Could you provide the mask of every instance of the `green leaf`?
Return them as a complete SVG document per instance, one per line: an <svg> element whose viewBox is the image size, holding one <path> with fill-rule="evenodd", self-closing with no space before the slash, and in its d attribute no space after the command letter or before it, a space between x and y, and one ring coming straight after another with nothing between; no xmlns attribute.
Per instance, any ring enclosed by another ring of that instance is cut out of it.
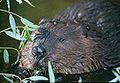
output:
<svg viewBox="0 0 120 83"><path fill-rule="evenodd" d="M9 12L10 10L10 0L7 0L7 5Z"/></svg>
<svg viewBox="0 0 120 83"><path fill-rule="evenodd" d="M24 47L25 43L24 45L25 41L23 40L20 42L19 49L22 47ZM25 26L24 29L21 34L22 37L25 38Z"/></svg>
<svg viewBox="0 0 120 83"><path fill-rule="evenodd" d="M49 75L50 83L55 83L55 78L52 68L50 61L48 61L48 71Z"/></svg>
<svg viewBox="0 0 120 83"><path fill-rule="evenodd" d="M10 25L14 34L15 36L16 34L16 25L14 17L13 17L11 13L9 16L9 19Z"/></svg>
<svg viewBox="0 0 120 83"><path fill-rule="evenodd" d="M25 31L25 27L21 33L21 36L24 37L25 35L24 36Z"/></svg>
<svg viewBox="0 0 120 83"><path fill-rule="evenodd" d="M19 49L25 46L24 42L25 43L26 42L22 40L20 43L19 48Z"/></svg>
<svg viewBox="0 0 120 83"><path fill-rule="evenodd" d="M27 26L24 28L26 28L25 31L25 38L30 41L32 42L32 39L30 34L27 28Z"/></svg>
<svg viewBox="0 0 120 83"><path fill-rule="evenodd" d="M36 28L32 28L28 27L29 32L30 31L34 31L38 29Z"/></svg>
<svg viewBox="0 0 120 83"><path fill-rule="evenodd" d="M28 83L30 81L25 79L24 79L23 78L22 83Z"/></svg>
<svg viewBox="0 0 120 83"><path fill-rule="evenodd" d="M48 78L43 76L33 76L28 78L33 81L44 80L48 80Z"/></svg>
<svg viewBox="0 0 120 83"><path fill-rule="evenodd" d="M120 73L119 75L116 71L112 70L113 74L115 75L119 82L120 82Z"/></svg>
<svg viewBox="0 0 120 83"><path fill-rule="evenodd" d="M21 16L21 21L24 25L34 29L38 29L39 27L40 26L36 25L28 20L22 17Z"/></svg>
<svg viewBox="0 0 120 83"><path fill-rule="evenodd" d="M4 62L7 64L9 63L9 54L7 50L5 49L3 53Z"/></svg>
<svg viewBox="0 0 120 83"><path fill-rule="evenodd" d="M82 79L80 75L78 83L82 83Z"/></svg>
<svg viewBox="0 0 120 83"><path fill-rule="evenodd" d="M0 75L2 75L8 81L9 81L9 83L18 83L18 80L19 80L19 83L22 83L22 82L20 82L21 81L22 81L20 77L14 74L9 74L9 73L0 73ZM3 82L0 81L0 83L4 83L4 81ZM6 83L6 82L5 82ZM8 83L8 82L7 83Z"/></svg>
<svg viewBox="0 0 120 83"><path fill-rule="evenodd" d="M13 83L13 79L11 79L8 77L7 76L7 75L2 76L8 81L11 83Z"/></svg>
<svg viewBox="0 0 120 83"><path fill-rule="evenodd" d="M36 6L32 5L32 3L28 0L23 0L31 6L34 7Z"/></svg>
<svg viewBox="0 0 120 83"><path fill-rule="evenodd" d="M118 73L120 74L120 67L116 67L118 68L115 68Z"/></svg>
<svg viewBox="0 0 120 83"><path fill-rule="evenodd" d="M113 79L110 81L109 82L111 83L119 81L117 80L119 79L115 78Z"/></svg>
<svg viewBox="0 0 120 83"><path fill-rule="evenodd" d="M21 37L22 36L16 33L16 35L14 35L14 33L10 31L5 31L6 34L11 37L17 40L25 40L25 38Z"/></svg>
<svg viewBox="0 0 120 83"><path fill-rule="evenodd" d="M20 34L20 30L18 29L17 29L17 34L21 35Z"/></svg>
<svg viewBox="0 0 120 83"><path fill-rule="evenodd" d="M22 2L22 0L16 0L20 5Z"/></svg>

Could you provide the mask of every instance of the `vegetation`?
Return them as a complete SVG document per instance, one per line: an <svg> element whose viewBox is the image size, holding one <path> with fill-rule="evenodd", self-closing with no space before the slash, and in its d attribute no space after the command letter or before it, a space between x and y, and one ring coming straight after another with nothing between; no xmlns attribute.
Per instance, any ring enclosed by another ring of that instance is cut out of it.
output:
<svg viewBox="0 0 120 83"><path fill-rule="evenodd" d="M12 38L16 39L16 40L20 41L20 46L19 44L19 49L17 49L12 47L0 47L1 51L0 52L4 51L3 52L3 55L4 61L7 65L9 62L9 54L8 50L13 49L11 50L17 51L18 55L18 57L15 63L11 64L13 65L17 64L19 60L19 56L20 54L19 50L20 49L24 46L25 41L27 40L32 42L32 38L30 34L30 32L35 30L39 28L39 26L33 23L21 16L15 13L10 11L11 10L10 7L10 0L6 0L7 4L8 10L6 10L0 9L0 11L5 12L9 14L9 19L10 27L1 31L0 32L1 33L3 33L4 31L4 33ZM5 79L11 83L18 82L23 83L21 82L26 83L31 80L31 81L44 80L48 80L48 78L41 76L33 76L28 78L22 79L18 76L13 74L1 73L0 72L0 76L1 74ZM50 61L48 67L50 71L49 70L49 74L51 74L50 81L52 80L52 82L54 82L54 78L53 78L54 76L53 71L51 75L52 68L51 63L50 65ZM16 16L20 19L24 26L17 26L16 24L16 20L15 22L14 16ZM27 0L15 0L20 4L24 2L22 1L24 1L30 5L30 6L35 7L35 6L31 4L32 3ZM15 81L12 79L14 79L16 78L19 80Z"/></svg>
<svg viewBox="0 0 120 83"><path fill-rule="evenodd" d="M35 24L23 17L13 12L11 12L10 1L11 0L6 0L8 10L6 10L0 9L0 11L5 12L9 14L9 19L10 27L5 29L1 31L0 32L0 33L4 33L12 38L16 39L16 40L20 41L19 47L18 47L19 49L11 47L0 47L0 52L3 52L3 55L4 63L7 64L9 63L9 51L7 50L13 50L17 52L18 53L17 60L11 65L14 65L18 63L19 59L20 52L19 51L24 45L25 41L27 40L32 42L32 38L33 39L30 34L30 32L31 32L39 28L39 26ZM0 75L2 75L5 79L11 83L28 83L28 81L33 81L44 80L48 80L48 78L43 76L33 76L28 78L22 79L18 76L13 74L4 73L0 73ZM56 82L55 81L55 78L54 73L52 69L52 66L50 61L48 61L48 67L49 81L52 83ZM115 82L119 81L120 83L120 67L112 71L116 77L116 78L108 82ZM19 2L17 3L22 4L24 2L28 3L30 6L35 7L29 0L16 0L16 2ZM17 26L16 24L16 20L15 22L14 16L18 17L21 21L21 24L22 22L24 26ZM82 79L81 76L79 82L82 82ZM116 71L119 73L114 72ZM0 0L1 3L2 0Z"/></svg>

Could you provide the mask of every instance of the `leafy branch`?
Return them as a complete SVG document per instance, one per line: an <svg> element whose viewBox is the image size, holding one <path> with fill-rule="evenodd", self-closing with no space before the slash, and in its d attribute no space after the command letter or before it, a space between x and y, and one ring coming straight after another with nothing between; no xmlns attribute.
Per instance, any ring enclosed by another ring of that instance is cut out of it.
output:
<svg viewBox="0 0 120 83"><path fill-rule="evenodd" d="M4 61L7 65L9 62L9 54L8 50L15 50L17 53L18 54L17 59L12 65L14 65L18 63L19 61L19 59L20 55L19 57L20 53L19 50L15 49L17 48L9 47L0 47L0 49L4 50L3 51L3 55Z"/></svg>
<svg viewBox="0 0 120 83"><path fill-rule="evenodd" d="M0 33L4 33L3 32L12 38L16 39L16 40L20 41L19 49L23 47L21 46L23 46L25 41L27 40L32 41L32 38L30 34L30 31L33 31L39 28L39 27L40 26L36 25L28 20L17 14L13 12L11 12L10 7L10 0L6 0L7 2L7 4L8 10L0 9L0 11L4 12L9 14L9 19L10 27L0 31ZM16 62L13 64L15 64L19 61L19 57L20 53L18 49L11 47L0 47L1 50L2 48L3 53L4 61L7 65L9 62L9 54L8 50L11 50L9 49L17 51L18 55ZM22 22L24 26L16 26L16 22L15 21L14 16L19 17L17 18L21 19L21 23ZM23 0L23 1L27 2L30 6L35 7L27 0ZM22 3L22 0L15 0L20 4ZM23 30L20 30L21 29Z"/></svg>
<svg viewBox="0 0 120 83"><path fill-rule="evenodd" d="M8 11L3 9L0 9L0 11L4 12L15 15L16 16L20 18L23 17L13 12Z"/></svg>

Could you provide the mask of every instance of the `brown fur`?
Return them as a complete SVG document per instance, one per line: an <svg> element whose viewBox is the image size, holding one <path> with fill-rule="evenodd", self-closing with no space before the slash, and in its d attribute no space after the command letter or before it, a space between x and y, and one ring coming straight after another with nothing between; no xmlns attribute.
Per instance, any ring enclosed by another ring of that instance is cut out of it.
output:
<svg viewBox="0 0 120 83"><path fill-rule="evenodd" d="M47 64L49 60L51 61L53 65L53 69L55 73L75 74L89 72L98 70L106 68L116 67L116 66L120 65L120 6L114 4L107 0L99 0L94 2L90 1L84 2L84 1L78 4L76 4L66 9L61 13L56 16L55 17L55 18L48 22L41 24L40 23L39 33L43 33L41 34L36 34L33 44L32 48L41 46L45 48L46 52L44 55L38 55L35 53L39 51L37 50L32 50L29 54L28 61L31 66L28 66L31 68L38 67L41 69L47 70ZM60 20L57 24L56 20ZM59 23L62 22L64 23Z"/></svg>

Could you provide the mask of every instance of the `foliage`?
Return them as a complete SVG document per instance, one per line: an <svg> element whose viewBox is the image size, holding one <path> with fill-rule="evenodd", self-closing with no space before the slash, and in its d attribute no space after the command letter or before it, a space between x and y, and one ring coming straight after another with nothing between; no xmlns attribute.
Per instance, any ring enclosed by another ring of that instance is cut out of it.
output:
<svg viewBox="0 0 120 83"><path fill-rule="evenodd" d="M3 55L4 61L7 65L9 62L9 54L7 50L5 48L3 53L5 53Z"/></svg>
<svg viewBox="0 0 120 83"><path fill-rule="evenodd" d="M50 61L48 61L48 71L50 82L51 83L55 83L55 78L52 68Z"/></svg>
<svg viewBox="0 0 120 83"><path fill-rule="evenodd" d="M33 23L19 15L10 11L10 0L6 0L7 2L7 4L8 10L6 10L0 9L0 11L1 11L5 12L9 14L9 19L10 27L1 31L0 32L1 33L3 33L4 31L4 33L12 38L17 39L15 40L21 41L19 47L20 48L18 49L11 47L0 47L1 51L0 49L0 52L3 52L3 58L5 63L8 64L9 64L9 54L8 50L10 49L14 50L18 52L18 57L15 63L12 64L16 64L19 60L19 56L20 54L19 49L22 48L24 44L24 40L25 41L27 40L32 42L32 38L33 39L30 34L31 31L34 31L39 28L39 26ZM47 80L48 80L48 78L43 76L32 76L28 78L22 79L18 76L13 74L1 73L0 72L0 76L1 74L5 79L11 83L14 83L15 81L13 79L17 78L19 83L28 83L30 81ZM48 62L48 66L49 74L50 82L55 82L55 79L51 64L50 65L50 61ZM24 26L16 26L16 22L14 18L14 16L16 16L21 19L21 23L22 22ZM19 4L23 3L23 1L27 2L30 6L35 7L27 0L16 0ZM19 29L22 29L22 32L21 30ZM21 31L21 33L19 32Z"/></svg>
<svg viewBox="0 0 120 83"><path fill-rule="evenodd" d="M19 56L20 53L19 52L20 47L21 48L22 48L24 41L29 40L27 41L32 41L32 39L30 35L30 32L35 30L40 27L37 25L36 25L28 20L17 14L10 11L10 0L6 0L7 4L8 10L6 10L0 9L0 11L1 11L5 12L9 14L9 18L10 28L5 29L1 31L0 32L0 33L4 32L4 33L12 38L17 39L15 40L21 41L20 46L19 44L19 49L14 48L14 49L16 49L15 51L17 51ZM7 63L8 65L9 61L8 63L9 59L9 56L8 49L13 49L13 48L14 47L6 47L8 48L4 47L0 47L1 50L4 50L4 55L3 53L4 57L3 55L5 63ZM24 26L16 26L16 22L14 16L16 16L21 19L21 23L22 22ZM26 2L31 6L34 7L28 0L23 0ZM22 2L23 4L22 0L16 0L17 2L21 4ZM21 28L22 30L20 30ZM19 32L21 31L21 33Z"/></svg>
<svg viewBox="0 0 120 83"><path fill-rule="evenodd" d="M32 38L33 39L30 34L31 31L34 31L39 28L39 26L35 24L23 17L13 12L11 12L10 7L10 0L6 0L7 4L7 6L8 10L6 10L0 9L0 11L1 11L5 12L9 14L9 19L10 27L5 29L1 31L0 32L1 33L3 33L4 31L4 33L12 38L16 39L16 40L20 41L19 49L13 48L14 47L0 47L0 53L3 52L3 57L5 64L9 64L9 51L7 50L13 49L11 50L17 51L18 55L16 62L11 65L17 64L18 60L19 62L19 57L20 53L19 50L21 48L24 46L24 42L27 40L32 42ZM47 81L49 79L49 82L51 83L55 83L55 76L53 71L52 66L50 61L48 61L48 70L49 78L43 76L32 76L28 78L22 79L18 76L13 74L1 73L0 74L1 75L8 81L11 83L15 83L15 81L13 79L17 78L17 82L22 83L28 83L30 81L34 81L43 80ZM113 73L113 74L117 77L112 80L108 82L120 82L120 67L119 67L112 71ZM20 19L24 26L17 26L16 23L14 16L16 16ZM23 1L29 4L30 6L35 7L29 0L15 0L20 4L24 3L23 2ZM81 76L78 82L82 82L82 79ZM1 3L2 0L0 0Z"/></svg>
<svg viewBox="0 0 120 83"><path fill-rule="evenodd" d="M11 83L14 83L16 81L12 80L16 78L17 80L17 82L22 83L27 83L31 81L35 82L36 81L43 80L48 81L48 78L43 76L32 76L28 78L22 79L18 76L13 74L1 73L0 72L0 76L1 74L5 79ZM49 73L50 83L54 83L55 81L55 79L52 68L50 61L48 63L48 70L49 68L48 73Z"/></svg>
<svg viewBox="0 0 120 83"><path fill-rule="evenodd" d="M120 82L120 67L118 67L116 68L114 69L116 70L112 70L112 71L116 78L115 78L112 80L108 82Z"/></svg>
<svg viewBox="0 0 120 83"><path fill-rule="evenodd" d="M24 2L22 1L25 1L25 2L29 4L30 6L34 7L36 6L32 5L32 4L29 0L25 0L21 1L23 0L15 0L20 4Z"/></svg>

